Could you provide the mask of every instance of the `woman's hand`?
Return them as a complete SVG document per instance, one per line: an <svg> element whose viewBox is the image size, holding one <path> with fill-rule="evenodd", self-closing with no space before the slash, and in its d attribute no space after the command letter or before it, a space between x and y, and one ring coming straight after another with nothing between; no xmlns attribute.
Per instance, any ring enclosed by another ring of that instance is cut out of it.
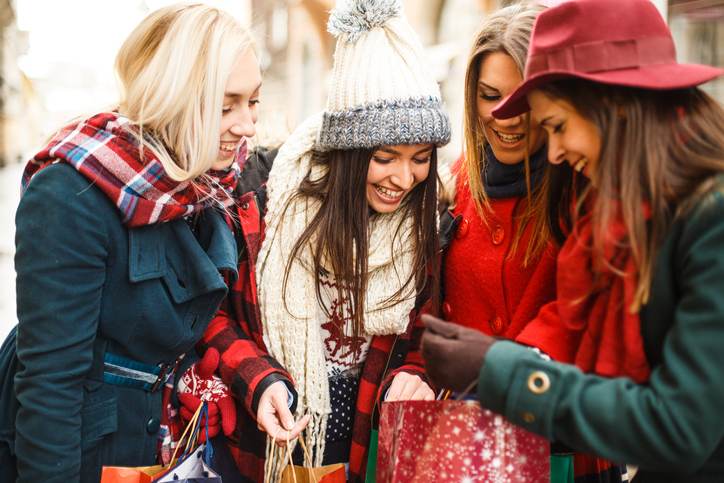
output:
<svg viewBox="0 0 724 483"><path fill-rule="evenodd" d="M422 342L422 354L425 361L426 371L431 380L440 387L445 387L459 392L467 390L473 382L477 380L486 355L489 349L497 340L492 337L488 336L481 332L439 319L430 315L422 315L422 320L427 329L423 335Z"/></svg>
<svg viewBox="0 0 724 483"><path fill-rule="evenodd" d="M428 384L423 381L419 376L400 371L393 379L387 392L385 401L420 400L425 400L430 401L435 399L435 394Z"/></svg>
<svg viewBox="0 0 724 483"><path fill-rule="evenodd" d="M294 418L288 406L288 392L284 382L279 381L272 384L265 390L260 399L257 411L257 421L259 429L265 432L270 436L274 438L279 446L285 446L287 442L296 438L302 430L304 430L311 418L308 414L295 423Z"/></svg>

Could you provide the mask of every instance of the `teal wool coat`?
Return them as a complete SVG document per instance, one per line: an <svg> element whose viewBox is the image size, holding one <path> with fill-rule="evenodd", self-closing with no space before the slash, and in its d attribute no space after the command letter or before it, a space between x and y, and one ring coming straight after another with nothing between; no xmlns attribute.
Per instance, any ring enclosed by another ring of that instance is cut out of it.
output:
<svg viewBox="0 0 724 483"><path fill-rule="evenodd" d="M19 482L98 482L102 465L138 466L155 464L162 392L103 383L103 354L107 352L150 365L173 362L180 355L192 349L216 311L227 290L219 270L235 271L237 254L234 237L220 214L208 209L198 216L196 236L184 219L132 229L121 224L118 208L99 190L67 164L55 164L44 169L35 176L22 197L17 213L16 252L18 328L17 337L18 369L13 382L18 406L15 421L0 421L5 430L14 423L14 448ZM8 401L2 401L5 416Z"/></svg>
<svg viewBox="0 0 724 483"><path fill-rule="evenodd" d="M593 453L614 461L640 465L634 482L723 482L724 477L724 196L721 190L710 194L691 212L674 223L657 256L649 303L640 312L643 340L652 371L648 385L638 385L626 378L610 379L584 374L573 366L543 360L533 351L510 342L498 342L491 347L479 376L478 394L482 404L529 430L579 450ZM541 384L546 378L551 384Z"/></svg>

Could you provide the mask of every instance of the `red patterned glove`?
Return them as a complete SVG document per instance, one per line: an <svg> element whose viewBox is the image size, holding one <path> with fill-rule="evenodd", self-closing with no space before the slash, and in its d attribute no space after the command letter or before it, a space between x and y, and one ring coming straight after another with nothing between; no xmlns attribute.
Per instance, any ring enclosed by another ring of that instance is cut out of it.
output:
<svg viewBox="0 0 724 483"><path fill-rule="evenodd" d="M201 360L195 363L184 372L178 383L177 392L181 407L179 412L183 420L187 422L192 418L202 400L208 402L208 429L209 437L215 437L221 428L226 436L232 435L236 425L236 413L235 404L228 387L219 377L214 374L218 366L220 357L218 350L209 347ZM199 437L201 442L205 441L206 433L203 429Z"/></svg>

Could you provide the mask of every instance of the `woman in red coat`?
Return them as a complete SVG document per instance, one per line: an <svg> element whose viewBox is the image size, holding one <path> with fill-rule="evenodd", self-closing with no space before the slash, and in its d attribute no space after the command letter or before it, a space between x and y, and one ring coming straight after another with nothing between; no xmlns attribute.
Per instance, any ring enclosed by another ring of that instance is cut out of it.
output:
<svg viewBox="0 0 724 483"><path fill-rule="evenodd" d="M558 251L544 222L546 170L545 136L540 124L532 124L527 114L501 121L492 117L491 110L520 84L531 31L541 6L514 5L500 10L487 19L476 36L466 72L465 103L465 154L452 169L455 179L455 198L451 211L458 228L445 253L443 279L444 292L442 312L447 319L490 335L511 339L522 337L527 344L535 345L535 340L526 340L524 329L543 306L554 299L556 284L555 259ZM620 470L609 462L584 455L577 455L574 464L577 482L620 481Z"/></svg>

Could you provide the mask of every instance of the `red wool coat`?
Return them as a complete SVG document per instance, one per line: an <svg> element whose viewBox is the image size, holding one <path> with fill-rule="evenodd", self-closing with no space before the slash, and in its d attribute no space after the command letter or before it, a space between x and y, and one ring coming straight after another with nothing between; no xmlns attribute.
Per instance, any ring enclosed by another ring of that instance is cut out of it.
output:
<svg viewBox="0 0 724 483"><path fill-rule="evenodd" d="M455 236L448 248L445 259L445 271L443 275L445 294L442 310L446 319L491 335L514 339L536 315L541 307L556 297L556 258L557 250L552 243L537 260L523 268L524 252L530 240L531 228L524 232L515 254L510 255L512 241L518 227L514 220L514 213L519 212L527 201L523 198L491 199L492 212L487 225L476 212L467 181L467 175L461 172L458 176L454 215L463 215Z"/></svg>

